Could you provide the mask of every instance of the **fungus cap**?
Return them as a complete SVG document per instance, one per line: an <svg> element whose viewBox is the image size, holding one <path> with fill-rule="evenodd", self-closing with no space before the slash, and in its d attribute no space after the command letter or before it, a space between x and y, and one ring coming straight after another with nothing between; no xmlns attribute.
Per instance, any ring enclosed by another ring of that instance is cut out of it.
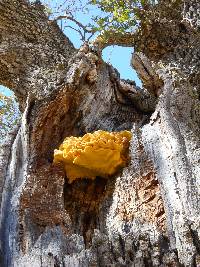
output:
<svg viewBox="0 0 200 267"><path fill-rule="evenodd" d="M128 156L128 151L129 143L132 135L130 131L113 132L109 132L100 130L93 133L88 133L81 137L73 137L73 136L65 138L59 149L54 151L54 163L59 163L59 162L63 164L68 178L70 183L79 178L86 178L95 179L96 176L100 176L107 177L114 174L119 168L125 166Z"/></svg>

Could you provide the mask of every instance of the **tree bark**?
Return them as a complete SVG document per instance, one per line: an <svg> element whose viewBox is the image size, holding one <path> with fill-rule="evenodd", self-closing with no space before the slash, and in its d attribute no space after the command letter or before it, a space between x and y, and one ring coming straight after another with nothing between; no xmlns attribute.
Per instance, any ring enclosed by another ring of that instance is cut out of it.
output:
<svg viewBox="0 0 200 267"><path fill-rule="evenodd" d="M20 126L10 136L0 153L1 187L1 267L99 266L189 266L200 266L200 191L200 98L199 75L199 4L195 1L162 1L152 9L147 10L140 28L135 35L135 52L132 62L143 83L143 89L138 88L132 81L120 80L119 73L88 48L76 50L54 22L48 21L41 4L31 4L25 0L0 0L0 27L1 31L0 54L0 82L13 90L18 98L23 115ZM133 136L130 145L130 161L128 166L109 179L98 177L93 181L87 179L77 180L70 184L61 166L53 165L53 152L60 144L66 136L79 136L100 129L109 131L132 130Z"/></svg>

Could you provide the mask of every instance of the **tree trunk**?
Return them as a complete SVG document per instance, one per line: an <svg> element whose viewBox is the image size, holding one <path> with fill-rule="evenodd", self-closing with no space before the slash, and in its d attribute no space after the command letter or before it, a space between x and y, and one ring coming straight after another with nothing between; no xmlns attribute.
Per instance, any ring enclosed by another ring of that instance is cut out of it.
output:
<svg viewBox="0 0 200 267"><path fill-rule="evenodd" d="M137 71L143 83L143 90L136 87L133 82L121 80L116 70L106 63L89 48L85 47L77 51L54 22L48 21L40 4L31 4L24 0L0 0L0 54L0 82L13 90L18 98L23 115L20 126L12 133L1 151L0 159L1 181L1 266L5 267L112 266L200 266L200 139L200 128L199 45L200 41L199 24L199 1L163 1L152 10L148 10L135 39L135 53L131 63ZM86 179L77 180L70 184L61 166L53 164L53 152L60 144L66 136L79 136L100 129L110 131L131 130L133 135L130 145L130 163L121 172L109 178L97 177L94 181Z"/></svg>

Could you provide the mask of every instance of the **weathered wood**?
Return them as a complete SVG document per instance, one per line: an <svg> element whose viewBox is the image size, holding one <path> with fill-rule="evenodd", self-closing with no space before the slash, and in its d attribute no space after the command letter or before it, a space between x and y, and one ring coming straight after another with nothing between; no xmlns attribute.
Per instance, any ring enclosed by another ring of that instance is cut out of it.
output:
<svg viewBox="0 0 200 267"><path fill-rule="evenodd" d="M20 102L23 115L20 127L0 155L1 182L3 186L1 209L1 267L99 266L184 266L191 267L200 265L200 227L199 223L200 205L200 127L199 46L200 36L197 19L192 18L191 12L198 14L198 1L168 1L161 1L154 11L148 10L135 41L135 52L132 62L143 83L143 89L137 88L133 82L121 80L116 70L105 63L89 49L76 51L57 26L46 19L41 5L33 5L24 0L16 1L6 0L0 2L0 27L1 31L0 54L0 82L10 87L16 94ZM52 165L54 151L66 136L74 135L78 136L100 129L115 131L130 129L133 134L130 146L130 164L110 179L99 177L93 181L84 179L69 184L62 167Z"/></svg>

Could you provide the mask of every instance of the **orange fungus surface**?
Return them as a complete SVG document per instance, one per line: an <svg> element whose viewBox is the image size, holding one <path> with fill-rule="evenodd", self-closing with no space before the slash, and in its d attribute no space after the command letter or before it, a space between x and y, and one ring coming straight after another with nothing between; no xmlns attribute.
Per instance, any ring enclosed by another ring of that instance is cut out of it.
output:
<svg viewBox="0 0 200 267"><path fill-rule="evenodd" d="M107 177L114 174L118 170L126 164L128 156L128 152L129 144L132 134L128 131L114 132L109 132L100 130L93 133L88 133L81 137L67 137L60 146L59 149L54 151L54 163L61 163L63 164L68 178L70 183L79 178L86 178L95 179L96 176L100 176Z"/></svg>

